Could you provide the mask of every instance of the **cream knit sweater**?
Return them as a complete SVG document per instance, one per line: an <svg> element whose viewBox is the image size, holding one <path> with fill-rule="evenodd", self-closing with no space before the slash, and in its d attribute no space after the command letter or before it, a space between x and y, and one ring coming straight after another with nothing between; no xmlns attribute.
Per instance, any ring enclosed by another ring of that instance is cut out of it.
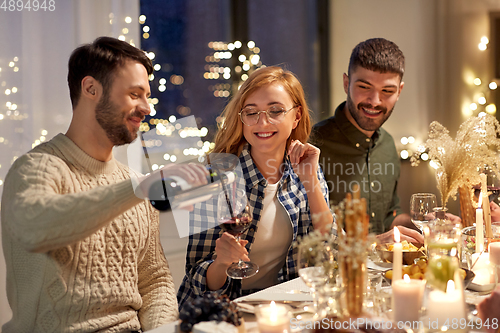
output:
<svg viewBox="0 0 500 333"><path fill-rule="evenodd" d="M119 332L142 329L148 330L177 319L177 304L173 281L159 241L159 215L147 201L138 199L133 192L128 168L115 160L100 162L89 156L64 135L60 134L16 160L5 179L1 211L2 241L7 268L7 294L14 318L3 326L3 332Z"/></svg>

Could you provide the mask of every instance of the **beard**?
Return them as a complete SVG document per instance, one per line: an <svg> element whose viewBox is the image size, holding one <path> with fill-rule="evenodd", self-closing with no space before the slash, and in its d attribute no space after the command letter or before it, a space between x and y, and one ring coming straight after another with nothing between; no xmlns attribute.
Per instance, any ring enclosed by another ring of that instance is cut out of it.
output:
<svg viewBox="0 0 500 333"><path fill-rule="evenodd" d="M97 121L106 134L108 138L112 143L113 145L118 146L131 143L133 141L137 138L137 132L133 132L129 130L126 124L127 118L132 117L138 117L141 119L145 118L140 111L135 111L130 114L123 114L117 105L110 100L108 92L107 94L106 92L96 106L95 115Z"/></svg>
<svg viewBox="0 0 500 333"><path fill-rule="evenodd" d="M370 104L364 103L360 103L356 106L352 100L348 90L347 97L347 107L351 115L354 119L360 128L366 131L375 131L379 129L387 120L393 112L394 106L388 112L387 108L380 106L374 107ZM377 110L382 112L382 115L376 118L370 118L364 115L362 108L373 109Z"/></svg>

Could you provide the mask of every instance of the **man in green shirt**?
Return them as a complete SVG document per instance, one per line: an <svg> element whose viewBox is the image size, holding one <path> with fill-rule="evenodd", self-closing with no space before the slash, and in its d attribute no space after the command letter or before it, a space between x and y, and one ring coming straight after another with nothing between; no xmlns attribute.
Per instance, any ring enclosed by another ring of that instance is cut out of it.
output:
<svg viewBox="0 0 500 333"><path fill-rule="evenodd" d="M391 230L395 225L413 228L409 215L402 212L397 193L397 184L400 174L400 161L392 136L381 127L391 114L403 88L404 55L395 43L382 38L373 38L360 43L353 49L350 59L348 73L343 75L343 85L348 99L338 106L334 116L314 125L316 144L321 150L320 163L329 187L331 204L336 204L345 198L346 193L352 191L355 184L359 185L362 197L366 198L368 213L370 217L370 231L376 234L381 234ZM399 228L405 234L405 228Z"/></svg>

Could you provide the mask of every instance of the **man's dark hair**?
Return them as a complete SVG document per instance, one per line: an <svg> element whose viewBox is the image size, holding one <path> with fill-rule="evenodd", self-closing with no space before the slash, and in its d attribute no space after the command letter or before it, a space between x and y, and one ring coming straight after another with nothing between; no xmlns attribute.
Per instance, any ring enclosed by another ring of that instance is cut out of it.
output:
<svg viewBox="0 0 500 333"><path fill-rule="evenodd" d="M145 52L133 46L126 42L110 37L99 37L91 43L83 45L74 50L70 57L68 65L68 83L70 92L70 96L73 108L77 105L80 98L81 90L81 82L84 77L91 76L99 82L103 86L104 94L108 93L113 80L113 76L117 68L122 65L128 60L139 62L146 68L148 75L152 73L153 69L151 60L146 56Z"/></svg>
<svg viewBox="0 0 500 333"><path fill-rule="evenodd" d="M378 72L385 73L398 73L402 81L405 68L405 59L403 53L396 44L383 38L373 38L359 43L352 51L349 63L348 74L349 75L359 67Z"/></svg>

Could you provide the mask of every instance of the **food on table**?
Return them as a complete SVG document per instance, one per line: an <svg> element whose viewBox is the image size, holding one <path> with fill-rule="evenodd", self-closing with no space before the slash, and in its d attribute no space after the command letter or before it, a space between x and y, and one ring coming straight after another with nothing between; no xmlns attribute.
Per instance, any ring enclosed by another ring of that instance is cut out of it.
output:
<svg viewBox="0 0 500 333"><path fill-rule="evenodd" d="M405 241L401 242L402 247L403 265L409 265L413 264L415 260L422 256L424 256L426 252L424 247L419 243L412 243ZM394 243L387 243L385 244L378 244L376 247L376 253L382 262L393 262L393 255Z"/></svg>
<svg viewBox="0 0 500 333"><path fill-rule="evenodd" d="M426 272L430 269L437 269L437 275L432 279L439 279L439 280L447 278L451 273L451 279L453 279L454 269L452 272L450 267L448 267L448 262L446 259L441 261L441 264L435 263L433 261L433 265L441 265L440 268L434 267L423 258L413 264L402 268L402 277L406 274L412 279L416 279L423 280L426 276ZM385 277L390 280L392 280L393 270L389 270L385 273ZM463 280L466 276L466 271L461 268L459 272Z"/></svg>
<svg viewBox="0 0 500 333"><path fill-rule="evenodd" d="M240 326L242 323L241 315L237 308L236 304L230 301L226 295L219 295L215 292L209 292L201 296L196 298L192 301L185 304L179 314L180 324L180 330L184 332L191 332L194 325L200 322L206 321L227 322L236 326Z"/></svg>
<svg viewBox="0 0 500 333"><path fill-rule="evenodd" d="M425 249L423 246L419 248L414 245L415 244L410 243L405 240L404 240L401 242L402 246L402 250L405 251L411 252L424 251ZM387 244L386 247L388 251L393 251L394 244Z"/></svg>

